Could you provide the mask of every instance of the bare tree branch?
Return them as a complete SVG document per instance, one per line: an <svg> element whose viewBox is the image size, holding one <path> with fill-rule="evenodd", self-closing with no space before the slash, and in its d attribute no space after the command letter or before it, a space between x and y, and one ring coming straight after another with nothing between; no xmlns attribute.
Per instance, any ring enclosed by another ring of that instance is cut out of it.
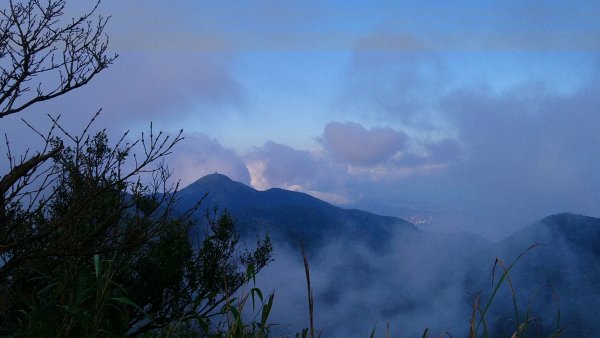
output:
<svg viewBox="0 0 600 338"><path fill-rule="evenodd" d="M103 32L109 18L99 16L97 20L91 20L101 0L98 0L89 12L65 24L61 18L64 14L66 0L50 0L46 3L41 0L30 0L23 3L10 0L8 8L0 10L0 118L20 112L37 103L55 98L85 85L114 61L118 55L107 55L109 39ZM44 82L38 79L43 76Z"/></svg>
<svg viewBox="0 0 600 338"><path fill-rule="evenodd" d="M61 145L50 152L45 154L39 154L31 158L25 162L13 168L9 174L5 175L0 181L0 194L4 195L16 182L24 176L28 175L31 170L47 160L52 157L59 153L63 148Z"/></svg>

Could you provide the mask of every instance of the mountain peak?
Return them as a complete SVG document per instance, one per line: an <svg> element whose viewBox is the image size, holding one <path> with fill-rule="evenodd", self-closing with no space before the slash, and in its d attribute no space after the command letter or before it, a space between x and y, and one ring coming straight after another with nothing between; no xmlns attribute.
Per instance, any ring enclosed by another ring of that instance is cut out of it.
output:
<svg viewBox="0 0 600 338"><path fill-rule="evenodd" d="M596 226L600 226L600 219L592 217L568 212L564 212L548 216L544 218L537 223L542 225L549 229L553 229L555 231L563 232L578 231L578 228L583 227Z"/></svg>
<svg viewBox="0 0 600 338"><path fill-rule="evenodd" d="M235 182L232 180L227 176L226 175L215 172L215 173L204 176L199 179L195 182L192 184L199 182L216 182L214 183L221 182Z"/></svg>
<svg viewBox="0 0 600 338"><path fill-rule="evenodd" d="M578 221L590 219L593 219L593 217L586 216L569 212L561 212L563 213L559 213L548 216L542 219L540 222L545 223L560 223Z"/></svg>
<svg viewBox="0 0 600 338"><path fill-rule="evenodd" d="M222 188L231 189L240 189L250 191L254 191L256 190L247 185L233 180L226 175L215 172L215 173L204 176L189 185L185 189L191 188L191 190L203 189L207 189L207 188L211 190L216 189L224 189Z"/></svg>
<svg viewBox="0 0 600 338"><path fill-rule="evenodd" d="M539 222L544 225L547 229L550 229L555 232L561 233L568 237L585 237L585 234L593 230L600 227L600 219L593 217L570 213L561 213L546 217Z"/></svg>

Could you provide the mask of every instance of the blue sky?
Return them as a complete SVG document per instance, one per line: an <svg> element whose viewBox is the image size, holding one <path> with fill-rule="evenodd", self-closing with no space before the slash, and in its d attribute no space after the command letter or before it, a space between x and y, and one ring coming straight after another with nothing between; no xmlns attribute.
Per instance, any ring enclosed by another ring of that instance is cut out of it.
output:
<svg viewBox="0 0 600 338"><path fill-rule="evenodd" d="M345 207L355 207L426 222L420 226L433 231L473 231L492 238L501 237L526 224L553 213L571 211L600 217L600 132L600 82L600 3L593 1L403 1L263 1L237 2L104 0L98 13L111 16L108 30L113 50L121 55L113 66L87 87L29 112L22 117L44 126L44 113L61 113L70 128L81 126L101 106L105 111L97 127L108 127L115 135L127 129L140 133L152 120L156 126L171 133L183 128L187 138L171 158L171 167L184 184L216 170L259 189L278 187L302 191ZM33 146L15 118L2 125L26 146ZM89 7L84 1L72 3L69 11L75 13Z"/></svg>

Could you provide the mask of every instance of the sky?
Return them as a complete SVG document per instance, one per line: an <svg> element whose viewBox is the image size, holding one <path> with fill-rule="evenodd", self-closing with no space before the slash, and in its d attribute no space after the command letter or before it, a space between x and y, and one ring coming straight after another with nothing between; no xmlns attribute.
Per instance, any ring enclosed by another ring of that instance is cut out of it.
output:
<svg viewBox="0 0 600 338"><path fill-rule="evenodd" d="M305 192L336 205L406 218L424 230L444 232L470 231L495 240L548 215L566 211L600 217L600 52L600 3L596 1L272 1L231 2L132 0L104 0L96 13L111 17L107 29L112 52L120 54L116 62L86 86L48 103L40 104L19 116L42 129L50 124L46 114L60 115L66 129L79 130L100 107L104 111L94 127L107 129L115 137L126 130L137 136L151 125L172 135L183 128L185 137L167 162L184 186L207 174L217 171L260 190L276 187ZM18 117L4 118L0 130L9 136L16 151L40 146ZM66 16L75 15L92 7L92 1L70 1Z"/></svg>

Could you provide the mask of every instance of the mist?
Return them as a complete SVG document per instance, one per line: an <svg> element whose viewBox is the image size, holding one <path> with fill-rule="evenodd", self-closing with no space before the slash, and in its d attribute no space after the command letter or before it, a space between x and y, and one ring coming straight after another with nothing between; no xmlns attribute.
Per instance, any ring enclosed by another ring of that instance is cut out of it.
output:
<svg viewBox="0 0 600 338"><path fill-rule="evenodd" d="M410 235L405 233L394 236L385 252L376 254L369 246L354 242L329 240L325 247L308 253L311 281L315 299L315 326L327 336L335 337L350 336L367 336L375 326L380 335L389 321L393 337L412 337L420 335L428 327L432 333L441 334L447 331L456 336L462 336L468 328L468 321L472 304L472 296L476 290L467 290L464 285L469 278L472 267L467 263L484 249L465 246L467 239L457 238L450 242L441 237L415 233ZM307 327L308 314L306 282L300 249L293 250L287 246L275 247L274 261L260 273L257 285L266 290L275 290L275 295L272 322L282 326L275 329L288 333L301 331L302 326Z"/></svg>
<svg viewBox="0 0 600 338"><path fill-rule="evenodd" d="M505 241L491 242L472 234L436 234L425 232L398 232L383 245L385 249L381 250L356 241L330 239L323 247L309 250L307 254L314 297L315 328L328 337L351 337L368 336L375 327L376 336L383 336L389 321L391 337L410 337L421 336L426 328L431 335L439 336L447 333L454 337L467 336L475 299L483 309L503 271L522 254L509 274L522 320L526 315L530 316L530 333L548 335L555 325L561 325L566 334L586 335L600 328L592 317L594 312L589 309L595 307L587 297L597 293L590 275L584 271L593 257L586 252L587 259L582 261L582 250L555 232L535 224ZM306 279L299 245L280 243L274 249L274 261L259 273L256 284L265 292L275 292L275 300L270 319L275 335L291 335L308 326L308 308ZM486 317L491 335L510 336L515 330L515 318L510 287L505 280L494 300ZM560 307L563 314L563 320L557 324L557 312ZM573 293L579 286L586 290Z"/></svg>

